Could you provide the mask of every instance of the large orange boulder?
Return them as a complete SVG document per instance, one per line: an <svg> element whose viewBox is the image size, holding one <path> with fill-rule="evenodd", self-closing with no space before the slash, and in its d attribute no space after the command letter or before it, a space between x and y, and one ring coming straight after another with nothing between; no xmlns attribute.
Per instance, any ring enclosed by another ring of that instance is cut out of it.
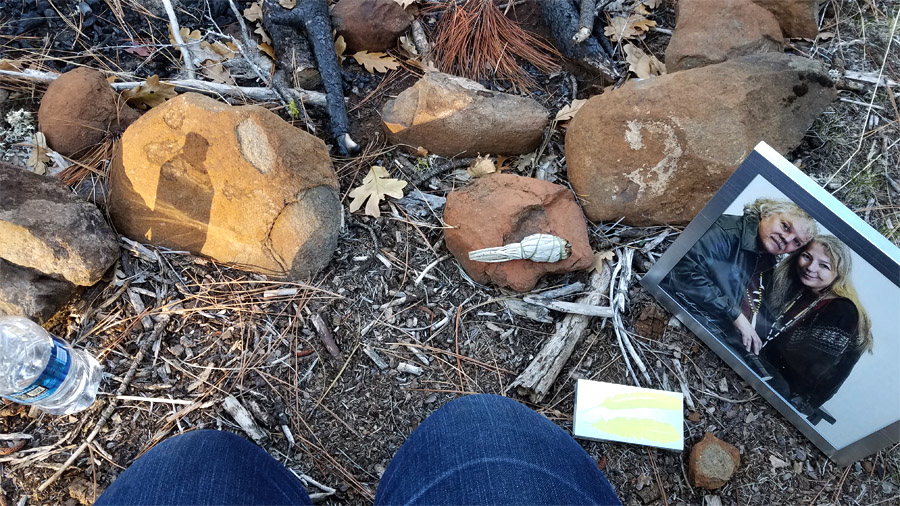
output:
<svg viewBox="0 0 900 506"><path fill-rule="evenodd" d="M101 72L83 67L65 73L51 83L41 101L38 116L41 132L45 135L48 147L66 156L79 156L108 138L118 137L133 122L141 115L128 106L111 88Z"/></svg>
<svg viewBox="0 0 900 506"><path fill-rule="evenodd" d="M338 185L325 142L288 124L273 113L259 106L230 106L198 94L188 93L172 99L148 112L124 132L121 152L115 157L110 177L110 214L119 231L131 238L178 250L185 250L265 274L303 280L315 274L328 263L336 247L342 211L337 191Z"/></svg>
<svg viewBox="0 0 900 506"><path fill-rule="evenodd" d="M495 174L487 177L479 178L464 188L450 192L447 196L444 219L449 228L445 233L447 247L472 279L480 283L491 283L521 292L531 290L542 276L549 273L562 273L589 268L593 261L593 255L589 244L585 219L569 188L541 180L509 174ZM475 250L518 242L525 237L537 233L551 234L569 241L572 252L567 259L552 263L534 262L530 260L516 260L500 263L487 263L468 260L468 252Z"/></svg>
<svg viewBox="0 0 900 506"><path fill-rule="evenodd" d="M759 142L763 140L783 155L797 146L813 122L836 97L836 91L824 68L816 61L789 55L766 53L637 81L631 81L622 88L593 97L577 113L566 132L565 147L569 180L583 204L586 216L593 221L617 221L636 226L688 223L695 216Z"/></svg>

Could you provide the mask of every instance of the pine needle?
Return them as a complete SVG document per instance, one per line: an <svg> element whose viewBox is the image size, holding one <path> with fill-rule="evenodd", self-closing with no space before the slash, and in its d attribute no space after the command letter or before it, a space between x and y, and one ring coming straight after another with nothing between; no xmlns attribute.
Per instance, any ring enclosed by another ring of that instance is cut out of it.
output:
<svg viewBox="0 0 900 506"><path fill-rule="evenodd" d="M534 84L533 78L520 65L517 58L527 62L543 73L551 73L559 68L553 56L560 56L553 47L527 32L501 12L494 0L466 0L460 6L451 1L446 7L436 28L435 53L436 64L441 71L458 75L474 80L487 79L507 80L519 89L524 89Z"/></svg>

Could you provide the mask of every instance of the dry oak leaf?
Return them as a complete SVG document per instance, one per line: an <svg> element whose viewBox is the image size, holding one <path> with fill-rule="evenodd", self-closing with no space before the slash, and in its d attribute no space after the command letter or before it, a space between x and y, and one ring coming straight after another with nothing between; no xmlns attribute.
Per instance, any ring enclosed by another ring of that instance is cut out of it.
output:
<svg viewBox="0 0 900 506"><path fill-rule="evenodd" d="M175 86L165 83L159 83L159 75L153 75L147 79L143 85L139 85L132 89L124 91L122 95L129 104L143 108L151 108L160 105L170 98L177 96L178 94L175 90Z"/></svg>
<svg viewBox="0 0 900 506"><path fill-rule="evenodd" d="M296 5L296 0L278 0L279 5L288 10L289 10L293 9Z"/></svg>
<svg viewBox="0 0 900 506"><path fill-rule="evenodd" d="M335 50L339 63L342 63L346 58L343 56L347 46L344 38L342 35L338 35L334 42Z"/></svg>
<svg viewBox="0 0 900 506"><path fill-rule="evenodd" d="M365 207L365 214L376 218L380 217L379 203L387 197L403 198L403 188L407 185L406 181L391 178L385 168L380 166L372 166L363 181L362 185L351 191L349 196L353 198L349 206L349 212L355 212L368 200Z"/></svg>
<svg viewBox="0 0 900 506"><path fill-rule="evenodd" d="M46 143L46 139L43 133L39 132L35 132L33 139L33 150L25 164L34 172L41 175L46 173L47 164L50 160L50 156L48 154L49 148Z"/></svg>
<svg viewBox="0 0 900 506"><path fill-rule="evenodd" d="M484 157L478 156L471 166L466 169L466 171L470 176L478 178L486 176L491 174L497 172L497 167L493 161L488 157Z"/></svg>
<svg viewBox="0 0 900 506"><path fill-rule="evenodd" d="M567 105L560 109L555 118L556 121L566 121L572 119L574 116L587 101L586 99L575 99L572 103Z"/></svg>
<svg viewBox="0 0 900 506"><path fill-rule="evenodd" d="M237 86L236 82L227 69L219 62L211 63L207 62L201 69L201 73L212 81L217 83L226 84L232 86Z"/></svg>
<svg viewBox="0 0 900 506"><path fill-rule="evenodd" d="M262 43L272 45L272 40L266 32L261 23L257 23L257 26L254 32L260 35Z"/></svg>
<svg viewBox="0 0 900 506"><path fill-rule="evenodd" d="M626 54L626 60L629 64L629 70L635 73L638 78L645 79L653 76L666 74L666 69L664 63L651 54L649 56L638 47L631 44L625 44L623 49Z"/></svg>
<svg viewBox="0 0 900 506"><path fill-rule="evenodd" d="M413 42L410 36L404 35L399 38L399 43L402 50L410 56L415 57L419 55L418 51Z"/></svg>
<svg viewBox="0 0 900 506"><path fill-rule="evenodd" d="M640 37L651 28L656 26L656 22L648 19L642 16L633 15L628 17L617 16L610 21L610 25L605 27L604 34L613 41L617 41L621 39L637 38Z"/></svg>
<svg viewBox="0 0 900 506"><path fill-rule="evenodd" d="M587 271L591 272L596 270L598 273L602 273L603 269L603 262L606 261L611 263L613 260L615 255L613 250L606 250L598 252L594 252L593 256L594 256L593 262L591 266Z"/></svg>
<svg viewBox="0 0 900 506"><path fill-rule="evenodd" d="M258 46L260 50L267 55L273 60L276 60L276 56L273 48L270 44L264 43L259 43Z"/></svg>
<svg viewBox="0 0 900 506"><path fill-rule="evenodd" d="M658 7L662 4L663 0L642 0L642 4L649 8L653 9Z"/></svg>
<svg viewBox="0 0 900 506"><path fill-rule="evenodd" d="M365 67L368 72L373 73L378 72L385 73L389 70L393 70L398 68L400 64L392 57L382 52L376 52L360 51L352 55L357 62Z"/></svg>
<svg viewBox="0 0 900 506"><path fill-rule="evenodd" d="M247 8L243 12L243 16L248 20L252 22L258 21L262 19L262 15L261 6L259 2L254 2Z"/></svg>
<svg viewBox="0 0 900 506"><path fill-rule="evenodd" d="M393 0L397 3L401 6L401 7L406 8L415 3L416 3L417 0Z"/></svg>

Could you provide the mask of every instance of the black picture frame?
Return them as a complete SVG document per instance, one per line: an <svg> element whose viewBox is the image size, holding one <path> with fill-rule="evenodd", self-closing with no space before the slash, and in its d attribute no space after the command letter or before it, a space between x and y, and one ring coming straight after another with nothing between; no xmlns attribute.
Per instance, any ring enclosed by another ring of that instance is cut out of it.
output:
<svg viewBox="0 0 900 506"><path fill-rule="evenodd" d="M641 280L642 286L713 350L763 397L815 444L827 456L840 465L847 465L900 441L900 291L900 250L883 236L765 143L760 143L672 245ZM745 362L753 360L739 354L710 330L709 319L671 293L663 281L678 263L723 214L739 215L741 206L757 196L791 200L814 218L820 227L836 237L851 249L853 258L853 281L872 323L873 346L871 355L864 353L834 396L820 407L830 419L806 416L775 391L755 369L751 369ZM830 410L840 415L835 417L828 414Z"/></svg>

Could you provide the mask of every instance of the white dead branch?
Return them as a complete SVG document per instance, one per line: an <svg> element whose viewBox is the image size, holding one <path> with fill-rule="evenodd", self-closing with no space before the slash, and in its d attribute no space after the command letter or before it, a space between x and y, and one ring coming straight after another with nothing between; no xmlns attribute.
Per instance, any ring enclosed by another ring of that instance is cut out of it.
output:
<svg viewBox="0 0 900 506"><path fill-rule="evenodd" d="M188 91L250 99L257 101L279 101L281 97L272 88L231 86L224 84L203 81L195 79L188 79L184 80L177 80L161 81L161 84L168 84L176 87L176 90L184 92ZM38 82L51 82L57 79L60 74L37 71L27 69L21 72L16 71L0 70L0 76ZM285 90L291 97L307 105L322 107L326 107L326 97L324 93L296 88L292 88ZM112 88L117 91L132 89L145 83L142 82L111 83Z"/></svg>
<svg viewBox="0 0 900 506"><path fill-rule="evenodd" d="M541 306L555 311L592 316L598 316L606 318L610 318L614 316L614 310L610 307L598 306L566 302L554 300L540 295L528 295L522 299L527 303Z"/></svg>
<svg viewBox="0 0 900 506"><path fill-rule="evenodd" d="M587 330L592 317L580 314L569 314L558 324L555 332L535 358L508 388L515 387L520 395L528 395L532 402L540 402L549 391L578 342L582 339ZM579 304L590 306L597 306L605 295L605 289L609 285L611 278L608 264L604 260L604 267L601 272L595 272L591 275L588 293L578 300Z"/></svg>
<svg viewBox="0 0 900 506"><path fill-rule="evenodd" d="M417 376L421 375L423 372L423 368L404 362L398 364L397 371L410 374Z"/></svg>
<svg viewBox="0 0 900 506"><path fill-rule="evenodd" d="M181 51L185 64L186 73L189 79L195 79L195 66L190 54L190 51L185 47L185 43L180 32L180 25L173 7L171 0L161 0L164 6L171 25L172 33L174 39Z"/></svg>
<svg viewBox="0 0 900 506"><path fill-rule="evenodd" d="M631 247L617 250L618 261L610 283L610 299L613 312L613 326L620 349L628 369L637 386L641 386L629 360L629 355L638 367L648 384L652 383L651 379L643 362L631 343L628 332L622 322L621 313L625 310L627 292L629 288L629 283L632 276L632 264L634 251ZM616 276L622 273L618 280L618 289L616 292Z"/></svg>
<svg viewBox="0 0 900 506"><path fill-rule="evenodd" d="M254 420L250 412L233 396L229 395L223 400L223 407L232 417L238 424L257 444L261 444L267 435Z"/></svg>
<svg viewBox="0 0 900 506"><path fill-rule="evenodd" d="M387 363L381 358L375 350L368 346L364 346L363 351L372 361L380 370L385 370L389 367Z"/></svg>

